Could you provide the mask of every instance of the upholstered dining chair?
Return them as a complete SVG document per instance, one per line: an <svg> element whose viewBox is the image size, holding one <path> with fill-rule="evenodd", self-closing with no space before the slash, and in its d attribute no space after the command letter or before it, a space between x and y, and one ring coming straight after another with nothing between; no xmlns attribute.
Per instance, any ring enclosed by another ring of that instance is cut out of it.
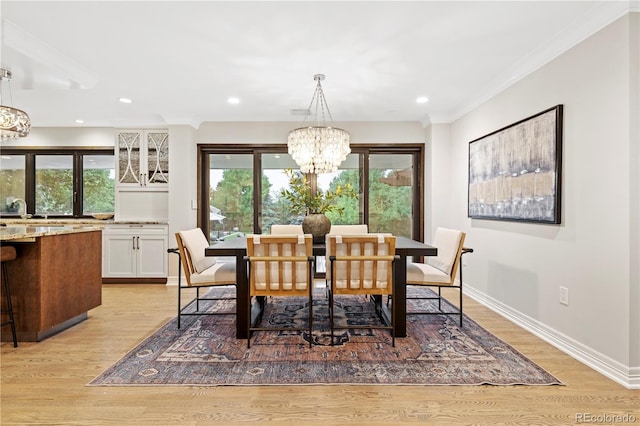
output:
<svg viewBox="0 0 640 426"><path fill-rule="evenodd" d="M298 225L294 224L272 224L270 230L270 235L276 235L291 234L300 235L304 234L302 227L299 223Z"/></svg>
<svg viewBox="0 0 640 426"><path fill-rule="evenodd" d="M368 224L361 224L339 225L332 225L328 235L359 235L368 233Z"/></svg>
<svg viewBox="0 0 640 426"><path fill-rule="evenodd" d="M312 235L256 235L247 235L247 259L249 267L249 296L247 347L250 348L252 331L283 330L282 327L268 327L252 326L251 321L251 314L252 298L256 296L280 297L285 296L303 296L308 297L308 311L307 328L301 328L289 327L284 330L309 331L309 346L312 347L313 303L313 246Z"/></svg>
<svg viewBox="0 0 640 426"><path fill-rule="evenodd" d="M461 327L463 314L462 303L462 269L461 256L466 253L472 253L473 249L464 247L465 233L457 230L439 227L436 231L431 245L437 248L438 256L428 257L426 263L420 263L408 262L406 284L416 286L438 287L438 294L434 297L407 296L408 299L438 300L438 311L417 311L407 312L407 314L442 315L458 315ZM442 289L445 287L458 289L459 295L459 308L454 312L442 310ZM456 282L456 273L459 267L460 271L459 281Z"/></svg>
<svg viewBox="0 0 640 426"><path fill-rule="evenodd" d="M185 273L186 285L182 284L181 273L178 279L178 328L181 328L181 316L208 315L230 315L236 313L231 311L211 312L200 311L200 301L210 301L235 299L237 294L237 288L234 289L234 297L209 297L201 296L200 289L209 287L224 286L237 286L235 262L219 262L213 257L204 256L205 249L210 245L200 227L191 230L181 231L175 234L182 267ZM196 297L182 308L182 292L189 288L196 288Z"/></svg>
<svg viewBox="0 0 640 426"><path fill-rule="evenodd" d="M394 236L379 234L367 234L365 235L332 235L328 236L327 250L331 249L330 264L331 275L329 293L329 302L331 337L331 343L334 344L334 329L390 329L392 337L392 346L395 346L395 334L392 314L391 325L336 325L335 316L335 296L350 295L393 295L393 263L395 259L395 250L396 240Z"/></svg>
<svg viewBox="0 0 640 426"><path fill-rule="evenodd" d="M329 236L334 235L361 235L368 234L368 225L366 224L337 225L332 225L329 232L325 237L326 245L325 254L326 276L327 288L329 282L331 278L331 271L329 265L330 262L329 259L332 253L328 240Z"/></svg>

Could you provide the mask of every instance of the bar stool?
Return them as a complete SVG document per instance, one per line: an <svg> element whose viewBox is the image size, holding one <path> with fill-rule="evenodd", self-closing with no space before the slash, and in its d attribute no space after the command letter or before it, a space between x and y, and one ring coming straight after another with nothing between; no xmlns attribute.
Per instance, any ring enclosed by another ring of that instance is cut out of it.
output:
<svg viewBox="0 0 640 426"><path fill-rule="evenodd" d="M1 323L0 326L10 325L12 333L14 347L18 347L17 340L15 322L12 304L7 270L5 262L17 259L16 249L12 246L1 246L1 252L0 261L3 275L2 278L4 286L4 291L6 299L7 310L1 312L9 314L9 321Z"/></svg>

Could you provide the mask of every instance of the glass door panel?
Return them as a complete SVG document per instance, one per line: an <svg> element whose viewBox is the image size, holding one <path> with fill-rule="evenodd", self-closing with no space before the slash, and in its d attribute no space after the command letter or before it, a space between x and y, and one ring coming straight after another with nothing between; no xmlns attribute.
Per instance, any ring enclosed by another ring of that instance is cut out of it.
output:
<svg viewBox="0 0 640 426"><path fill-rule="evenodd" d="M394 155L372 154L369 158L369 231L389 233L398 236L413 237L413 203L419 200L413 200L414 173L413 154L398 154Z"/></svg>
<svg viewBox="0 0 640 426"><path fill-rule="evenodd" d="M342 213L335 211L329 212L325 215L330 219L332 224L357 224L364 223L363 218L362 205L361 180L360 167L362 154L350 153L336 172L321 174L317 175L317 186L321 191L333 190L339 185L344 186L349 183L359 194L358 199L349 199L341 198L337 199L336 204Z"/></svg>
<svg viewBox="0 0 640 426"><path fill-rule="evenodd" d="M117 147L118 151L118 182L122 184L134 184L141 185L141 171L140 167L141 143L141 132L122 132L118 133Z"/></svg>
<svg viewBox="0 0 640 426"><path fill-rule="evenodd" d="M295 215L291 213L286 202L280 195L281 190L289 186L289 180L285 172L286 168L295 170L299 168L295 162L288 153L285 151L280 153L261 153L261 160L262 167L261 174L262 191L259 223L262 233L269 234L270 230L272 224L301 224L303 216L299 215Z"/></svg>
<svg viewBox="0 0 640 426"><path fill-rule="evenodd" d="M169 146L168 140L169 134L166 132L147 132L147 162L148 184L163 183L168 183L168 162L169 156L168 152Z"/></svg>
<svg viewBox="0 0 640 426"><path fill-rule="evenodd" d="M240 236L254 232L253 225L254 210L253 195L253 182L254 178L252 154L209 154L209 234L211 242L219 241Z"/></svg>

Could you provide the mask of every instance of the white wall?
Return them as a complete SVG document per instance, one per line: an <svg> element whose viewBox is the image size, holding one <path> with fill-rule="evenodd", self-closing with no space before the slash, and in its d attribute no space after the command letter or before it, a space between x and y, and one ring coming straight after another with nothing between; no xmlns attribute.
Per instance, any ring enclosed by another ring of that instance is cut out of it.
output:
<svg viewBox="0 0 640 426"><path fill-rule="evenodd" d="M197 143L231 143L276 144L286 144L288 132L301 126L301 122L205 122L198 128ZM342 123L336 122L333 126L343 128L351 133L351 143L424 143L424 130L420 122L350 122Z"/></svg>
<svg viewBox="0 0 640 426"><path fill-rule="evenodd" d="M71 146L92 147L102 147L113 148L115 143L115 133L113 128L104 127L96 128L43 128L32 128L30 132L26 137L7 141L2 143L2 147L20 147L24 146L35 147L67 147Z"/></svg>
<svg viewBox="0 0 640 426"><path fill-rule="evenodd" d="M468 233L466 244L476 250L469 258L464 278L470 293L530 329L545 336L576 356L624 384L637 379L640 372L638 338L640 324L630 320L638 317L638 215L631 215L638 202L638 141L637 90L632 92L631 80L637 89L638 67L631 68L630 59L638 56L637 46L631 51L630 21L637 27L636 13L634 18L624 17L578 45L450 125L450 136L444 129L433 133L432 148L434 152L433 177L433 217L441 219L443 224L463 229ZM564 129L562 203L562 224L558 226L467 219L468 142L557 104L564 104ZM441 182L447 181L450 203L439 203L435 195ZM569 307L559 304L559 286L569 288ZM634 102L636 114L631 115Z"/></svg>
<svg viewBox="0 0 640 426"><path fill-rule="evenodd" d="M175 232L195 228L197 223L197 210L192 208L192 201L197 201L197 169L196 130L189 126L169 126L169 167L170 171L169 184L168 212L169 224L169 247L177 247ZM178 257L172 253L169 257L169 265L168 280L170 284L177 283Z"/></svg>

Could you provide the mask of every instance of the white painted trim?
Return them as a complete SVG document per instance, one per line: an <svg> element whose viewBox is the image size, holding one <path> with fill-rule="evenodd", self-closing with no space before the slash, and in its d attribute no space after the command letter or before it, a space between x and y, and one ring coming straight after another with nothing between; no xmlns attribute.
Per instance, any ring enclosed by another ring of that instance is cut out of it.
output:
<svg viewBox="0 0 640 426"><path fill-rule="evenodd" d="M178 277L177 275L175 276L168 276L166 285L169 286L177 286L178 284ZM183 275L181 280L185 280L186 279Z"/></svg>
<svg viewBox="0 0 640 426"><path fill-rule="evenodd" d="M517 311L497 300L465 284L463 293L469 297L545 341L577 360L599 372L608 378L629 389L640 389L640 367L628 367L584 345L532 318Z"/></svg>

